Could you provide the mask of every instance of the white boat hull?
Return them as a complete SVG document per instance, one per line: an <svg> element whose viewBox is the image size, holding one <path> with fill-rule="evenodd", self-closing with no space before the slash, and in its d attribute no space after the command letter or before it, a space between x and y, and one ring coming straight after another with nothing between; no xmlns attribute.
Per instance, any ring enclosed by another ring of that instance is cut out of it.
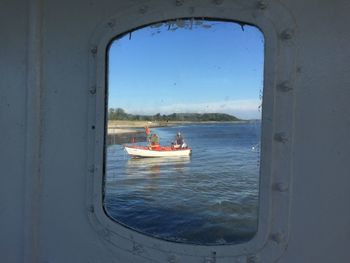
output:
<svg viewBox="0 0 350 263"><path fill-rule="evenodd" d="M190 155L192 151L190 148L182 149L176 149L168 150L170 149L165 150L153 149L148 149L147 147L129 146L125 146L125 149L127 153L133 157L173 157L184 156L188 156Z"/></svg>

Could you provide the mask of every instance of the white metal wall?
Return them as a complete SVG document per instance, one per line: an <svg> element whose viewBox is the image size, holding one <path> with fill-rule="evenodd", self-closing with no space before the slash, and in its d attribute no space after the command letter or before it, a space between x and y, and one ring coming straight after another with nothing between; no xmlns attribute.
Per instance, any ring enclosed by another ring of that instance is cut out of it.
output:
<svg viewBox="0 0 350 263"><path fill-rule="evenodd" d="M191 8L208 8L240 1L184 0L123 1L111 0L41 1L1 0L0 5L0 156L1 160L0 205L0 262L155 262L144 255L141 248L135 245L125 249L119 239L120 246L107 245L88 217L91 210L87 201L91 192L89 188L89 138L91 102L91 64L90 59L91 42L98 37L98 29L112 16L115 23L129 12L139 12L141 22L144 12L152 12L153 7L164 6L163 19L169 18L171 11L179 6ZM290 13L296 27L295 37L296 53L294 58L296 71L293 81L293 149L291 159L292 183L289 187L290 204L289 219L289 234L284 251L276 257L273 253L254 257L239 257L234 261L228 258L198 257L183 257L174 253L165 253L166 257L159 257L159 262L285 262L291 263L328 262L350 262L349 250L350 236L350 211L348 203L350 199L350 105L350 42L349 17L350 5L347 1L286 0L261 2L256 4L257 9L275 10L274 6L281 6ZM138 25L138 20L129 22ZM196 248L190 248L195 255ZM271 17L279 15L271 12ZM208 247L208 255L213 251Z"/></svg>

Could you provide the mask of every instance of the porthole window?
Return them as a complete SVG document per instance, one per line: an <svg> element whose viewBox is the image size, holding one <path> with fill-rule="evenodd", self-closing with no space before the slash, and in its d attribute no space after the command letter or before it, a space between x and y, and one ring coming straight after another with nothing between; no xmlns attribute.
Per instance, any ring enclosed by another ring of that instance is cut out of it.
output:
<svg viewBox="0 0 350 263"><path fill-rule="evenodd" d="M264 36L257 27L229 21L198 19L182 19L154 24L120 35L110 43L108 51L107 99L105 153L104 196L103 203L105 211L110 218L120 224L144 234L175 242L210 245L243 243L253 238L257 231L258 221L260 166L261 109L262 101L264 55Z"/></svg>

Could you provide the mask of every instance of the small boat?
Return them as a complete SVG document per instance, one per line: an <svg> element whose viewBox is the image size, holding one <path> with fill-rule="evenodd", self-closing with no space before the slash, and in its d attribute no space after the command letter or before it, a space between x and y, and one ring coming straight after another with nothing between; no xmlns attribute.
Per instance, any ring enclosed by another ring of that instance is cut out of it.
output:
<svg viewBox="0 0 350 263"><path fill-rule="evenodd" d="M124 146L124 148L129 155L134 158L147 157L180 157L187 156L191 155L192 151L192 149L187 147L185 148L178 148L171 146L147 146L127 145L129 146Z"/></svg>

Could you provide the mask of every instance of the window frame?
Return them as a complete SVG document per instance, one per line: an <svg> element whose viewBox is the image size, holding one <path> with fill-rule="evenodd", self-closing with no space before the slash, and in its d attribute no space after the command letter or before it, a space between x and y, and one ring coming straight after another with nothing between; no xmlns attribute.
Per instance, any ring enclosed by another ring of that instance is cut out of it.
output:
<svg viewBox="0 0 350 263"><path fill-rule="evenodd" d="M136 5L114 17L107 19L100 24L92 35L89 45L89 86L88 113L88 141L87 149L88 165L87 169L89 174L87 189L87 212L91 225L106 246L117 253L121 249L145 258L156 261L166 261L171 257L183 259L205 258L215 260L219 258L227 258L233 262L240 262L244 260L252 263L258 258L263 259L266 255L270 255L269 260L279 257L288 245L290 194L292 171L291 166L292 158L293 120L294 95L293 86L296 69L295 62L296 46L295 42L296 30L291 14L279 4L273 1L268 5L263 2L241 0L237 1L215 1L201 4L195 7L190 7L183 4L174 6L172 2L165 1L156 5ZM107 122L106 105L108 100L107 89L107 77L108 65L107 54L109 45L118 35L155 23L165 21L191 17L233 21L240 21L258 27L265 37L263 89L260 178L259 193L258 224L257 233L251 240L244 243L223 245L198 245L172 242L152 237L130 229L111 219L104 210L103 201L105 146L105 139Z"/></svg>

